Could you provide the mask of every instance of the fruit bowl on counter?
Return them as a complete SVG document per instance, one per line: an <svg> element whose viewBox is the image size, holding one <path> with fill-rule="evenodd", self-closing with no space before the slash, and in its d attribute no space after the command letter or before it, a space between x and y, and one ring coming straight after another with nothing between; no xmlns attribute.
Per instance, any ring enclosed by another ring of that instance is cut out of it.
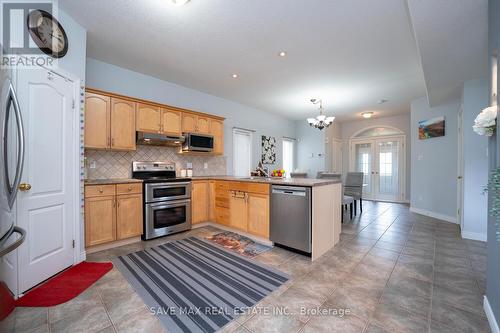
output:
<svg viewBox="0 0 500 333"><path fill-rule="evenodd" d="M275 169L271 172L270 176L273 178L285 178L285 170L283 169Z"/></svg>

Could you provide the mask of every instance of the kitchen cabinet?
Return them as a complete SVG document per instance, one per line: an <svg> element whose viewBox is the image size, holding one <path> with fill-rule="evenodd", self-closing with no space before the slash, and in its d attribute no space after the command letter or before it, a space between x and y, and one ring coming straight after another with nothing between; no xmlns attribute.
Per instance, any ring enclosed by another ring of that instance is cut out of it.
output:
<svg viewBox="0 0 500 333"><path fill-rule="evenodd" d="M230 215L229 226L246 232L248 230L247 226L248 218L248 207L247 203L248 193L235 191L230 191L229 208Z"/></svg>
<svg viewBox="0 0 500 333"><path fill-rule="evenodd" d="M116 201L116 222L117 226L116 230L117 234L117 239L120 240L142 235L143 231L142 217L143 211L143 207L142 194L132 194L130 195L118 195ZM142 223L138 223L139 220Z"/></svg>
<svg viewBox="0 0 500 333"><path fill-rule="evenodd" d="M162 112L160 107L148 104L141 103L137 103L136 116L137 123L136 124L136 130L138 131L152 133L160 133L161 131Z"/></svg>
<svg viewBox="0 0 500 333"><path fill-rule="evenodd" d="M223 155L224 153L224 129L223 122L219 120L214 119L210 119L210 133L214 138L214 148L213 153L219 155Z"/></svg>
<svg viewBox="0 0 500 333"><path fill-rule="evenodd" d="M85 246L89 247L114 241L116 238L116 219L115 196L103 196L99 197L85 198Z"/></svg>
<svg viewBox="0 0 500 333"><path fill-rule="evenodd" d="M135 103L128 100L87 92L86 94L84 144L85 148L98 149L127 150L136 150L136 139L135 135L136 131L136 107Z"/></svg>
<svg viewBox="0 0 500 333"><path fill-rule="evenodd" d="M189 113L182 113L182 132L189 133L210 134L210 117L197 115Z"/></svg>
<svg viewBox="0 0 500 333"><path fill-rule="evenodd" d="M191 198L192 204L192 223L195 224L205 222L209 219L209 181L193 181L192 184Z"/></svg>
<svg viewBox="0 0 500 333"><path fill-rule="evenodd" d="M181 112L179 111L163 108L161 110L161 131L163 134L175 136L180 136L182 133L182 119Z"/></svg>
<svg viewBox="0 0 500 333"><path fill-rule="evenodd" d="M109 135L111 111L111 99L110 97L92 93L87 93L85 99L85 119L84 142L85 148L101 149L105 149L109 148L110 142L110 135Z"/></svg>
<svg viewBox="0 0 500 333"><path fill-rule="evenodd" d="M85 246L88 247L110 243L114 241L126 239L133 237L140 236L143 232L143 215L142 184L138 183L130 184L96 185L85 185Z"/></svg>
<svg viewBox="0 0 500 333"><path fill-rule="evenodd" d="M215 222L216 218L216 214L215 212L216 208L215 203L216 194L215 187L215 181L211 180L209 182L209 198L208 202L209 208L209 212L208 217L209 221Z"/></svg>
<svg viewBox="0 0 500 333"><path fill-rule="evenodd" d="M248 215L247 221L248 225L248 232L252 234L260 236L265 238L269 238L269 208L270 210L269 201L269 195L250 193L249 192L247 201L248 209L247 207Z"/></svg>
<svg viewBox="0 0 500 333"><path fill-rule="evenodd" d="M118 150L136 150L136 132L135 103L130 101L116 98L111 98L111 149Z"/></svg>

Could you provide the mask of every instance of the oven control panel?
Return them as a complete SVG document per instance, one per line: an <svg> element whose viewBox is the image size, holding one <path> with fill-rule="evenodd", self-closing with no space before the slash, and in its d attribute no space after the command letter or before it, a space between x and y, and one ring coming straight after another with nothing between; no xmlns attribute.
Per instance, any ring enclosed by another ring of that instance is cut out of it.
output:
<svg viewBox="0 0 500 333"><path fill-rule="evenodd" d="M133 162L133 172L142 171L175 171L175 163L165 162Z"/></svg>

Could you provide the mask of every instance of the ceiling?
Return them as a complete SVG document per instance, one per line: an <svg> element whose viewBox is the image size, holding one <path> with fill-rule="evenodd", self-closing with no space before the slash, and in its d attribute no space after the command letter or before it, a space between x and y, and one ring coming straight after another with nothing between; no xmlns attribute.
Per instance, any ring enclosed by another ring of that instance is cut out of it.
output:
<svg viewBox="0 0 500 333"><path fill-rule="evenodd" d="M294 119L317 115L317 109L308 100L312 98L322 98L326 113L336 115L340 121L359 118L362 111L375 111L378 117L408 112L411 100L425 95L427 86L408 13L407 3L403 0L338 0L334 1L316 0L192 0L183 7L174 6L170 0L88 0L59 0L59 5L88 30L87 56L280 115ZM282 49L288 53L286 57L277 56ZM378 104L379 99L387 99L388 103ZM237 73L239 78L232 78L232 73Z"/></svg>

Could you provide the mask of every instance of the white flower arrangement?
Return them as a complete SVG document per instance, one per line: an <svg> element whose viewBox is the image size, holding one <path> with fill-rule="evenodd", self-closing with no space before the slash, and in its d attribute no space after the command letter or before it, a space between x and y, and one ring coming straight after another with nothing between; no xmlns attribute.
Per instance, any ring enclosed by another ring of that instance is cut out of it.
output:
<svg viewBox="0 0 500 333"><path fill-rule="evenodd" d="M475 122L473 126L473 130L478 134L484 136L491 136L494 134L496 126L496 122L498 107L496 106L491 106L486 108L476 117Z"/></svg>

